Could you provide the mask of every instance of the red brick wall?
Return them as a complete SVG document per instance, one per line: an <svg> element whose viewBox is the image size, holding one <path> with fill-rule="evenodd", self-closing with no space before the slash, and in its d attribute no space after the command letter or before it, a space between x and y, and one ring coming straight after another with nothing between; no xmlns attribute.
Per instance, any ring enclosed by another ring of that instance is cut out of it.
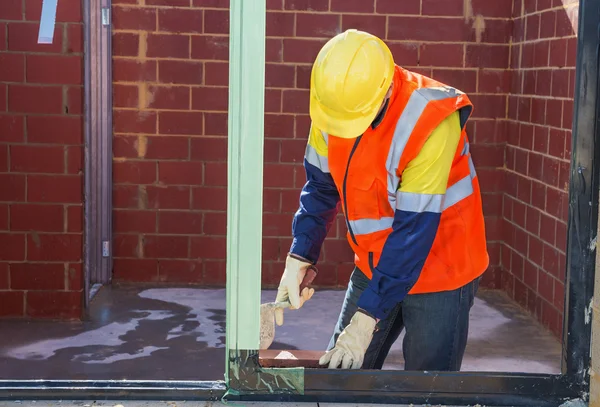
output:
<svg viewBox="0 0 600 407"><path fill-rule="evenodd" d="M510 295L557 335L561 336L564 301L565 259L568 206L568 191L571 151L571 133L575 76L578 2L570 0L517 0L515 4L513 43L511 51L511 93L508 112L509 120L506 154L506 191L504 195L502 265L505 272L502 277L503 287Z"/></svg>
<svg viewBox="0 0 600 407"><path fill-rule="evenodd" d="M228 1L222 0L114 0L114 179L115 277L117 281L176 282L224 285L225 279L226 202L226 139L228 59ZM318 51L328 38L350 27L364 29L383 38L391 48L398 64L447 82L469 93L477 107L470 129L475 161L482 182L492 265L486 277L488 285L500 286L501 186L509 79L509 46L512 26L510 2L447 0L268 0L266 68L263 283L277 283L290 242L291 223L304 179L302 160L308 132L308 85L311 65ZM352 268L352 254L346 242L344 223L340 218L324 246L318 285L345 286Z"/></svg>
<svg viewBox="0 0 600 407"><path fill-rule="evenodd" d="M42 0L2 0L0 11L0 308L0 317L47 317L78 318L81 312L82 296L82 105L82 18L79 0L59 0L54 44L37 45L37 36Z"/></svg>

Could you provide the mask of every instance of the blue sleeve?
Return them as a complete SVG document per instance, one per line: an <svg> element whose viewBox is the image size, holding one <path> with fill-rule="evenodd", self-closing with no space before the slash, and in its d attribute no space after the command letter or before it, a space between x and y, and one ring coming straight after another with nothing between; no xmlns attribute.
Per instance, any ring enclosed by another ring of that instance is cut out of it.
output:
<svg viewBox="0 0 600 407"><path fill-rule="evenodd" d="M338 211L338 204L340 200L339 194L332 177L330 173L323 171L305 159L304 164L307 180L301 191L299 208L295 214L292 224L293 241L291 247L290 252L305 258L316 264L320 255L321 247Z"/></svg>

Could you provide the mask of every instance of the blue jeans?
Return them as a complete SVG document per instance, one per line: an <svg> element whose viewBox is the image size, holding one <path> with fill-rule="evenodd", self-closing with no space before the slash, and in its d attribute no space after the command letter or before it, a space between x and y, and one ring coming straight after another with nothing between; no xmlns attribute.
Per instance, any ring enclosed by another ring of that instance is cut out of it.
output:
<svg viewBox="0 0 600 407"><path fill-rule="evenodd" d="M469 315L478 287L480 278L456 290L433 293L409 295L391 311L386 319L381 320L366 353L362 369L381 369L391 347L406 327L406 332L403 342L403 354L405 362L405 370L420 371L460 371L467 341L469 322ZM369 282L368 278L356 267L349 282L343 306L331 340L328 346L328 351L334 347L338 337L350 321L357 309L357 301Z"/></svg>

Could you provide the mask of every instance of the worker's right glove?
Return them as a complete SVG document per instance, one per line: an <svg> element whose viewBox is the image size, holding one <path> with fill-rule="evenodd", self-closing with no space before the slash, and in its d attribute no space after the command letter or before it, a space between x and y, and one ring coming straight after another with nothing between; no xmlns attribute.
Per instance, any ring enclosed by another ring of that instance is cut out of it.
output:
<svg viewBox="0 0 600 407"><path fill-rule="evenodd" d="M286 259L286 264L284 272L281 278L275 302L288 302L291 304L290 309L298 309L302 307L304 303L310 299L314 293L314 288L305 287L300 294L299 288L311 263L297 256L292 255L288 255ZM283 325L284 318L283 316L284 308L277 308L275 311L275 320L278 326Z"/></svg>

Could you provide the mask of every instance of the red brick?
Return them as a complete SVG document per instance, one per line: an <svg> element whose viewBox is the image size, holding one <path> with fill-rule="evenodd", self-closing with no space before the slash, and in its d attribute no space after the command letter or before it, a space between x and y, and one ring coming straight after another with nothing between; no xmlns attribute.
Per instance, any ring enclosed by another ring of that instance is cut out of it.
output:
<svg viewBox="0 0 600 407"><path fill-rule="evenodd" d="M528 250L527 255L529 260L536 264L536 265L541 266L543 261L543 242L536 237L530 236L528 238Z"/></svg>
<svg viewBox="0 0 600 407"><path fill-rule="evenodd" d="M560 282L556 279L554 282L554 292L553 305L560 310L564 310L565 298L565 291L564 284Z"/></svg>
<svg viewBox="0 0 600 407"><path fill-rule="evenodd" d="M23 20L23 5L22 0L4 0L2 12L0 16L3 20Z"/></svg>
<svg viewBox="0 0 600 407"><path fill-rule="evenodd" d="M172 185L202 185L203 165L201 162L194 162L184 161L180 162L168 161L160 161L158 165L159 182Z"/></svg>
<svg viewBox="0 0 600 407"><path fill-rule="evenodd" d="M541 217L539 237L547 243L554 244L556 236L556 221L552 218L542 213Z"/></svg>
<svg viewBox="0 0 600 407"><path fill-rule="evenodd" d="M10 267L11 289L16 290L65 290L65 271L64 264L60 263L41 263L13 263Z"/></svg>
<svg viewBox="0 0 600 407"><path fill-rule="evenodd" d="M331 0L331 11L341 12L364 13L374 13L374 0Z"/></svg>
<svg viewBox="0 0 600 407"><path fill-rule="evenodd" d="M143 111L125 110L113 109L113 128L116 133L138 133L155 134L157 126L156 127L157 115L155 112Z"/></svg>
<svg viewBox="0 0 600 407"><path fill-rule="evenodd" d="M75 263L68 266L67 277L68 281L67 290L74 291L84 290L83 268L81 263Z"/></svg>
<svg viewBox="0 0 600 407"><path fill-rule="evenodd" d="M81 234L41 234L33 233L28 235L27 240L27 259L31 261L79 261L82 257L82 253L83 247Z"/></svg>
<svg viewBox="0 0 600 407"><path fill-rule="evenodd" d="M565 129L571 130L573 124L574 106L573 100L564 100L563 103L563 109L562 128Z"/></svg>
<svg viewBox="0 0 600 407"><path fill-rule="evenodd" d="M227 161L227 138L209 138L203 137L201 138L195 138L191 140L191 160L212 161Z"/></svg>
<svg viewBox="0 0 600 407"><path fill-rule="evenodd" d="M556 21L557 11L547 11L542 13L540 19L541 17L540 28L540 38L551 38L555 36L556 25Z"/></svg>
<svg viewBox="0 0 600 407"><path fill-rule="evenodd" d="M525 223L526 213L526 205L520 201L514 200L513 203L512 221L518 225L522 227Z"/></svg>
<svg viewBox="0 0 600 407"><path fill-rule="evenodd" d="M118 135L113 137L113 156L116 158L138 158L138 148L139 140L138 136L122 136Z"/></svg>
<svg viewBox="0 0 600 407"><path fill-rule="evenodd" d="M193 201L192 206L193 209L210 210L227 210L227 188L200 187L198 188L194 188L192 192L192 197Z"/></svg>
<svg viewBox="0 0 600 407"><path fill-rule="evenodd" d="M492 68L507 68L509 60L508 56L509 54L509 47L504 45L495 46L487 44L483 45L475 44L467 44L466 51L466 56L465 63L467 67Z"/></svg>
<svg viewBox="0 0 600 407"><path fill-rule="evenodd" d="M296 36L303 37L322 37L329 38L340 32L340 16L336 14L316 14L300 13L296 15Z"/></svg>
<svg viewBox="0 0 600 407"><path fill-rule="evenodd" d="M158 281L158 260L152 259L115 259L113 269L113 277L115 281L129 282L154 282Z"/></svg>
<svg viewBox="0 0 600 407"><path fill-rule="evenodd" d="M441 37L448 42L460 42L467 41L471 33L471 27L465 23L464 18L447 18L425 17L403 16L401 17L389 17L387 39L394 40L439 41ZM398 5L408 3L407 1L399 2L392 0L386 0ZM508 50L506 52L506 60L508 60ZM495 55L494 59L501 58ZM437 27L433 31L431 27ZM502 54L505 52L497 50ZM503 65L507 66L508 62Z"/></svg>
<svg viewBox="0 0 600 407"><path fill-rule="evenodd" d="M191 258L212 259L224 259L226 256L226 237L193 236L191 239Z"/></svg>
<svg viewBox="0 0 600 407"><path fill-rule="evenodd" d="M114 6L112 8L112 19L115 30L129 30L152 31L156 31L156 9L150 8ZM165 31L162 28L161 31Z"/></svg>
<svg viewBox="0 0 600 407"><path fill-rule="evenodd" d="M281 211L283 213L293 213L297 211L299 207L300 203L299 201L300 197L300 191L294 189L292 190L285 190L281 191L282 208ZM340 217L340 223L345 229L346 225L344 219Z"/></svg>
<svg viewBox="0 0 600 407"><path fill-rule="evenodd" d="M159 9L158 16L158 23L159 31L177 33L203 33L203 10L194 10L182 9L166 8L164 9Z"/></svg>
<svg viewBox="0 0 600 407"><path fill-rule="evenodd" d="M280 112L282 111L281 107L282 101L282 91L278 89L266 89L265 94L265 112L269 113Z"/></svg>
<svg viewBox="0 0 600 407"><path fill-rule="evenodd" d="M288 10L313 11L327 11L329 6L329 0L285 0L285 9Z"/></svg>
<svg viewBox="0 0 600 407"><path fill-rule="evenodd" d="M266 17L266 36L290 37L294 35L295 14L291 13L276 12L272 12L268 11Z"/></svg>
<svg viewBox="0 0 600 407"><path fill-rule="evenodd" d="M191 58L195 59L218 60L223 60L225 61L229 59L229 38L226 36L193 36L192 39Z"/></svg>
<svg viewBox="0 0 600 407"><path fill-rule="evenodd" d="M531 195L532 185L531 181L525 178L521 177L520 177L518 181L517 190L518 190L517 194L517 198L525 202L526 203L530 203L531 201Z"/></svg>
<svg viewBox="0 0 600 407"><path fill-rule="evenodd" d="M547 189L545 185L539 182L533 181L531 189L532 189L531 198L531 205L537 208L544 209L546 200L546 189Z"/></svg>
<svg viewBox="0 0 600 407"><path fill-rule="evenodd" d="M139 55L140 47L140 39L139 34L135 33L123 32L113 32L112 37L112 48L114 56L119 56L136 57Z"/></svg>
<svg viewBox="0 0 600 407"><path fill-rule="evenodd" d="M9 170L9 152L8 145L4 144L0 144L0 172L8 172Z"/></svg>
<svg viewBox="0 0 600 407"><path fill-rule="evenodd" d="M83 99L84 95L82 86L70 86L67 91L67 105L64 113L70 114L74 114L79 115L83 113Z"/></svg>
<svg viewBox="0 0 600 407"><path fill-rule="evenodd" d="M578 47L577 38L570 38L567 40L566 57L566 66L571 67L576 67L577 49Z"/></svg>
<svg viewBox="0 0 600 407"><path fill-rule="evenodd" d="M348 29L356 29L368 32L381 38L385 38L386 32L386 16L359 14L347 14L342 16L342 31L346 31ZM368 2L362 2L360 3L368 4Z"/></svg>
<svg viewBox="0 0 600 407"><path fill-rule="evenodd" d="M205 286L209 287L213 286L224 287L226 283L226 265L225 261L209 261L204 261L204 274L203 281Z"/></svg>
<svg viewBox="0 0 600 407"><path fill-rule="evenodd" d="M274 164L264 164L264 187L270 188L280 187L289 188L294 182L294 166L290 165Z"/></svg>
<svg viewBox="0 0 600 407"><path fill-rule="evenodd" d="M154 34L150 33L147 38L147 50L146 55L151 58L159 57L168 58L189 58L190 54L190 37L185 35Z"/></svg>
<svg viewBox="0 0 600 407"><path fill-rule="evenodd" d="M266 38L266 45L265 54L266 62L283 62L283 40L278 38Z"/></svg>
<svg viewBox="0 0 600 407"><path fill-rule="evenodd" d="M563 39L557 39L551 41L550 48L550 53L549 66L554 67L562 67L566 66L567 50L567 41L569 40Z"/></svg>
<svg viewBox="0 0 600 407"><path fill-rule="evenodd" d="M267 10L281 10L283 7L283 0L267 0L266 2L266 6Z"/></svg>
<svg viewBox="0 0 600 407"><path fill-rule="evenodd" d="M281 213L281 209L280 198L282 194L279 190L273 189L263 189L263 213Z"/></svg>
<svg viewBox="0 0 600 407"><path fill-rule="evenodd" d="M9 230L9 223L10 225L9 216L9 205L7 204L0 204L0 231L5 231ZM0 264L0 270L1 268L1 262Z"/></svg>
<svg viewBox="0 0 600 407"><path fill-rule="evenodd" d="M132 59L114 58L112 60L112 69L113 81L117 82L121 81L140 82L151 82L156 81L157 75L157 61L148 60L142 61ZM161 76L167 68L165 68L180 62L178 61L160 61L161 67ZM186 76L182 71L180 76ZM161 82L165 83L165 81L161 78Z"/></svg>
<svg viewBox="0 0 600 407"><path fill-rule="evenodd" d="M179 186L164 186L161 185L157 186L147 186L146 191L148 203L148 208L159 209L189 209L190 205L190 191L189 187Z"/></svg>
<svg viewBox="0 0 600 407"><path fill-rule="evenodd" d="M210 213L204 213L203 218L203 234L211 236L218 236L216 235L226 236L227 232L227 214L220 212L212 212Z"/></svg>
<svg viewBox="0 0 600 407"><path fill-rule="evenodd" d="M3 305L0 308L0 317L22 317L24 314L24 305L25 299L24 292L20 291L0 291L0 303Z"/></svg>
<svg viewBox="0 0 600 407"><path fill-rule="evenodd" d="M37 318L52 318L75 319L80 319L83 307L83 291L36 291L28 293L26 299L26 310L27 316Z"/></svg>
<svg viewBox="0 0 600 407"><path fill-rule="evenodd" d="M83 24L69 24L67 27L65 41L67 44L67 53L83 53Z"/></svg>
<svg viewBox="0 0 600 407"><path fill-rule="evenodd" d="M569 79L569 70L553 70L551 74L552 74L552 85L551 92L552 96L557 97L564 97L564 98L568 97Z"/></svg>
<svg viewBox="0 0 600 407"><path fill-rule="evenodd" d="M294 138L294 116L290 115L284 115L266 114L264 119L265 133L265 138Z"/></svg>
<svg viewBox="0 0 600 407"><path fill-rule="evenodd" d="M189 237L185 236L146 236L143 237L144 251L144 256L147 258L188 258ZM170 213L168 212L164 212L160 216Z"/></svg>
<svg viewBox="0 0 600 407"><path fill-rule="evenodd" d="M25 260L25 234L16 234L0 233L0 258L4 261L8 261L12 260L17 261L21 261Z"/></svg>
<svg viewBox="0 0 600 407"><path fill-rule="evenodd" d="M8 23L8 50L11 51L32 52L57 53L61 53L63 40L62 35L62 28L60 24L56 25L52 44L38 44L37 42L39 29L39 23Z"/></svg>
<svg viewBox="0 0 600 407"><path fill-rule="evenodd" d="M509 3L505 2L490 2L486 0L472 0L471 4L473 11L473 15L481 14L485 17L489 17L510 18L512 14L512 2Z"/></svg>
<svg viewBox="0 0 600 407"><path fill-rule="evenodd" d="M528 205L526 212L526 221L525 226L527 231L535 235L538 235L540 226L540 212L537 208L533 208Z"/></svg>
<svg viewBox="0 0 600 407"><path fill-rule="evenodd" d="M114 231L117 233L137 232L144 233L151 233L156 231L156 212L152 211L130 210L113 210L114 226Z"/></svg>
<svg viewBox="0 0 600 407"><path fill-rule="evenodd" d="M310 81L312 66L298 65L296 67L296 88L303 89L310 89Z"/></svg>
<svg viewBox="0 0 600 407"><path fill-rule="evenodd" d="M58 86L47 86L41 87L37 86L17 85L10 85L8 88L8 105L9 111L15 112L26 113L57 114L62 114L63 105L62 88Z"/></svg>
<svg viewBox="0 0 600 407"><path fill-rule="evenodd" d="M204 19L205 23L204 30L205 33L216 34L229 34L229 10L210 10L206 9L208 10L204 10Z"/></svg>
<svg viewBox="0 0 600 407"><path fill-rule="evenodd" d="M10 212L11 231L26 231L31 230L41 232L62 232L64 228L64 210L62 206L58 205L42 205L20 204L12 204Z"/></svg>
<svg viewBox="0 0 600 407"><path fill-rule="evenodd" d="M76 205L74 206L69 206L67 210L67 231L73 233L82 233L83 229L83 207L80 205Z"/></svg>
<svg viewBox="0 0 600 407"><path fill-rule="evenodd" d="M547 188L547 192L546 211L551 215L558 218L562 219L563 203L563 197L567 193L556 190L552 188Z"/></svg>
<svg viewBox="0 0 600 407"><path fill-rule="evenodd" d="M24 137L24 117L22 116L0 115L0 142L19 142L23 141Z"/></svg>
<svg viewBox="0 0 600 407"><path fill-rule="evenodd" d="M1 22L0 23L0 50L6 50L7 44L7 23Z"/></svg>
<svg viewBox="0 0 600 407"><path fill-rule="evenodd" d="M539 38L540 26L540 14L532 15L526 17L526 33L525 40L535 40Z"/></svg>
<svg viewBox="0 0 600 407"><path fill-rule="evenodd" d="M445 83L457 88L464 92L475 92L477 83L477 70L453 69L434 69L432 73L432 78L443 83Z"/></svg>
<svg viewBox="0 0 600 407"><path fill-rule="evenodd" d="M431 16L439 15L442 16L464 16L463 7L464 1L458 0L448 0L441 2L438 0L422 0L422 7L421 14Z"/></svg>
<svg viewBox="0 0 600 407"><path fill-rule="evenodd" d="M392 53L396 62L401 65L406 66L414 66L418 65L418 52L419 46L418 44L404 43L399 43L391 41L386 41L390 50Z"/></svg>
<svg viewBox="0 0 600 407"><path fill-rule="evenodd" d="M0 185L2 185L2 188L0 188L0 201L25 201L25 191L26 179L25 175L17 174L0 174Z"/></svg>
<svg viewBox="0 0 600 407"><path fill-rule="evenodd" d="M555 127L561 127L562 123L562 101L554 99L548 99L546 105L546 124Z"/></svg>
<svg viewBox="0 0 600 407"><path fill-rule="evenodd" d="M303 163L306 144L306 140L282 140L281 159L282 162L288 162Z"/></svg>
<svg viewBox="0 0 600 407"><path fill-rule="evenodd" d="M552 186L559 187L559 161L548 157L544 157L543 170L543 176L542 181L546 184Z"/></svg>
<svg viewBox="0 0 600 407"><path fill-rule="evenodd" d="M119 162L113 162L113 183L149 184L155 182L156 178L156 163L147 161L129 161Z"/></svg>
<svg viewBox="0 0 600 407"><path fill-rule="evenodd" d="M42 146L20 145L13 145L10 152L11 158L11 171L15 172L46 173L64 173L65 152L63 147L55 146Z"/></svg>
<svg viewBox="0 0 600 407"><path fill-rule="evenodd" d="M9 54L5 53L0 55L0 80L8 82L25 82L25 56L21 54Z"/></svg>
<svg viewBox="0 0 600 407"><path fill-rule="evenodd" d="M529 170L528 165L528 152L523 150L516 150L515 153L515 171L520 174L525 175L527 174Z"/></svg>
<svg viewBox="0 0 600 407"><path fill-rule="evenodd" d="M542 180L543 164L543 157L541 154L529 153L528 156L528 166L527 175L538 180Z"/></svg>
<svg viewBox="0 0 600 407"><path fill-rule="evenodd" d="M265 140L264 145L264 151L263 162L280 162L280 146L281 142L278 140Z"/></svg>
<svg viewBox="0 0 600 407"><path fill-rule="evenodd" d="M178 86L149 86L148 88L147 103L149 108L154 109L188 110L190 106L190 91L188 87Z"/></svg>
<svg viewBox="0 0 600 407"><path fill-rule="evenodd" d="M552 74L551 70L545 69L547 70L538 70L536 74L536 94L540 96L549 96L551 92L551 88L550 86Z"/></svg>
<svg viewBox="0 0 600 407"><path fill-rule="evenodd" d="M270 87L293 88L295 85L295 67L291 65L271 64L266 64L266 78L265 76L266 84L265 82L266 87Z"/></svg>
<svg viewBox="0 0 600 407"><path fill-rule="evenodd" d="M66 147L66 155L67 167L66 169L68 174L83 174L84 167L83 164L83 148L78 146L76 147Z"/></svg>
<svg viewBox="0 0 600 407"><path fill-rule="evenodd" d="M308 139L309 130L311 121L309 115L295 115L295 138L302 138L306 140Z"/></svg>
<svg viewBox="0 0 600 407"><path fill-rule="evenodd" d="M190 0L146 0L145 4L151 6L157 5L158 6L182 7L189 7L191 3L190 4Z"/></svg>
<svg viewBox="0 0 600 407"><path fill-rule="evenodd" d="M201 112L175 112L165 111L159 113L159 134L200 135L202 134L202 129L203 117Z"/></svg>
<svg viewBox="0 0 600 407"><path fill-rule="evenodd" d="M158 136L156 137L148 137L147 141L145 159L187 159L189 154L189 150L188 146L189 142L188 138L171 136L165 137Z"/></svg>
<svg viewBox="0 0 600 407"><path fill-rule="evenodd" d="M539 286L538 291L541 296L547 301L552 302L554 295L553 291L554 285L554 280L551 276L544 272L540 272L538 276L539 282Z"/></svg>
<svg viewBox="0 0 600 407"><path fill-rule="evenodd" d="M139 189L137 185L113 185L113 204L115 208L138 208L140 205L140 197L138 191Z"/></svg>
<svg viewBox="0 0 600 407"><path fill-rule="evenodd" d="M204 121L205 135L210 136L227 136L228 132L228 115L225 113L214 113L204 112Z"/></svg>
<svg viewBox="0 0 600 407"><path fill-rule="evenodd" d="M201 7L222 8L229 8L229 4L230 4L229 0L193 0L193 6L196 7Z"/></svg>
<svg viewBox="0 0 600 407"><path fill-rule="evenodd" d="M318 53L324 44L325 42L321 40L287 38L283 40L283 62L294 62L313 63Z"/></svg>
<svg viewBox="0 0 600 407"><path fill-rule="evenodd" d="M112 244L115 257L137 257L140 251L139 240L138 235L115 234L113 240Z"/></svg>
<svg viewBox="0 0 600 407"><path fill-rule="evenodd" d="M80 176L66 175L54 175L50 176L42 175L28 175L27 186L27 196L29 202L44 202L67 203L78 203L82 202L82 185L83 181Z"/></svg>
<svg viewBox="0 0 600 407"><path fill-rule="evenodd" d="M165 60L163 61L158 61L159 67L159 82L167 84L181 84L198 85L203 83L203 66L202 62L186 61Z"/></svg>
<svg viewBox="0 0 600 407"><path fill-rule="evenodd" d="M159 282L179 283L183 283L187 284L204 282L203 277L203 264L201 260L159 260ZM202 287L206 287L204 283Z"/></svg>
<svg viewBox="0 0 600 407"><path fill-rule="evenodd" d="M113 96L113 107L128 108L135 108L139 107L139 86L133 85L113 84L112 88Z"/></svg>
<svg viewBox="0 0 600 407"><path fill-rule="evenodd" d="M209 86L228 86L229 80L229 67L228 62L205 62L205 84Z"/></svg>
<svg viewBox="0 0 600 407"><path fill-rule="evenodd" d="M463 67L463 58L464 48L462 44L422 44L420 47L420 66L427 66L452 67Z"/></svg>
<svg viewBox="0 0 600 407"><path fill-rule="evenodd" d="M202 87L192 89L192 110L208 110L227 111L228 107L228 89L225 87Z"/></svg>
<svg viewBox="0 0 600 407"><path fill-rule="evenodd" d="M9 285L9 263L5 262L1 263L0 264L0 292L4 290L8 290L10 288Z"/></svg>
<svg viewBox="0 0 600 407"><path fill-rule="evenodd" d="M205 172L204 185L209 186L227 186L227 167L225 163L206 162L205 165Z"/></svg>
<svg viewBox="0 0 600 407"><path fill-rule="evenodd" d="M376 12L382 14L420 14L420 0L410 0L400 1L390 0L376 0Z"/></svg>

